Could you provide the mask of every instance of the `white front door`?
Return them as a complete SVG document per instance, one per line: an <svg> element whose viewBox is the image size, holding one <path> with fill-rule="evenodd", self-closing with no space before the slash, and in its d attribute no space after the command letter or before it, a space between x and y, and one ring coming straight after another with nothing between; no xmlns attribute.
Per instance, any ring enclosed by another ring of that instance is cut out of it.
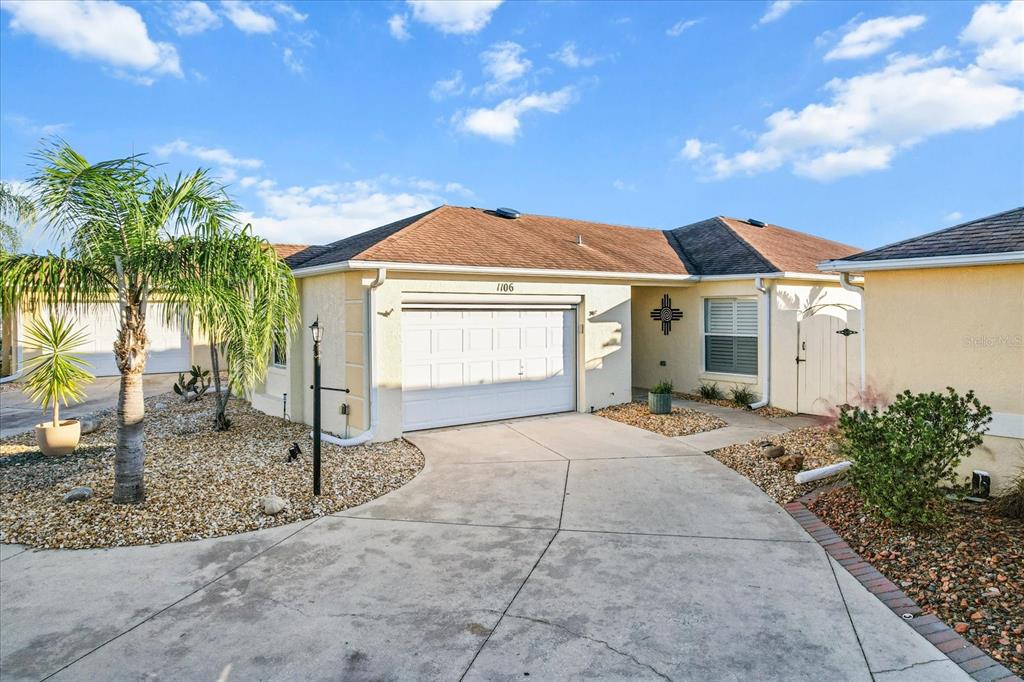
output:
<svg viewBox="0 0 1024 682"><path fill-rule="evenodd" d="M576 387L575 311L571 309L471 310L405 309L402 313L403 383L403 430L413 430L575 410Z"/></svg>

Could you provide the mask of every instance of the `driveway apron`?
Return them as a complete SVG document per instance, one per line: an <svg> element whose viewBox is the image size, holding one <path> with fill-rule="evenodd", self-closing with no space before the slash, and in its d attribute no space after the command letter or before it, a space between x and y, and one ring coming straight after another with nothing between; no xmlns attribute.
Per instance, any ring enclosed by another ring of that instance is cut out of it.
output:
<svg viewBox="0 0 1024 682"><path fill-rule="evenodd" d="M933 680L965 678L935 649L854 582L836 577L842 572L788 515L747 480L686 443L590 415L569 414L408 435L424 452L427 466L411 483L369 504L316 520L236 537L146 548L35 552L6 548L0 568L0 678L5 679L247 679L450 680L534 679L821 680L900 679L893 671L921 666Z"/></svg>

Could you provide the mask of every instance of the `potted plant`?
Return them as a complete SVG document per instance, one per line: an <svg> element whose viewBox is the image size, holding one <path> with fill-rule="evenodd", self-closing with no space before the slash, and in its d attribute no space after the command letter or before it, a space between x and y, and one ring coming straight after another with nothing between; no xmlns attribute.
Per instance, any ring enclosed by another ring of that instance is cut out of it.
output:
<svg viewBox="0 0 1024 682"><path fill-rule="evenodd" d="M672 394L673 386L671 381L662 381L652 388L648 394L648 401L649 409L652 414L670 414L672 407Z"/></svg>
<svg viewBox="0 0 1024 682"><path fill-rule="evenodd" d="M25 347L39 352L27 362L28 372L25 379L25 392L33 402L39 402L43 411L52 405L52 421L36 425L35 430L38 447L46 455L65 455L73 451L79 443L81 428L79 421L74 419L61 420L59 414L60 402L67 406L69 399L79 403L85 396L80 387L94 378L85 368L90 364L71 353L85 343L87 337L83 331L76 331L67 318L50 315L48 319L35 321L26 328Z"/></svg>

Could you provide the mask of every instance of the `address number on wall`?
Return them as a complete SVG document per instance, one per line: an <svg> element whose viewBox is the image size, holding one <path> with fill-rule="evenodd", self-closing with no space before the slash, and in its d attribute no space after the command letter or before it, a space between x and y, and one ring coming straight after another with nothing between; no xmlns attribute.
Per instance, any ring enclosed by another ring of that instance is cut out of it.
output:
<svg viewBox="0 0 1024 682"><path fill-rule="evenodd" d="M497 292L506 293L510 293L514 291L514 287L513 283L509 282L502 282L497 284Z"/></svg>

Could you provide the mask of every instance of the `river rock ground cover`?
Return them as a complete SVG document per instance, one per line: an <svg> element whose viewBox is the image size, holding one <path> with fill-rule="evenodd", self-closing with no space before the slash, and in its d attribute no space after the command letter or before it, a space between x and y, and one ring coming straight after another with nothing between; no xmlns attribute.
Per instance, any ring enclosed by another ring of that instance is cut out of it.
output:
<svg viewBox="0 0 1024 682"><path fill-rule="evenodd" d="M213 431L213 396L185 404L174 393L147 398L145 425L146 459L146 501L138 505L116 505L111 502L116 424L114 411L99 413L99 429L83 436L77 452L63 457L45 457L37 449L33 432L0 438L0 541L44 548L88 548L173 542L225 535L274 526L327 514L365 503L405 484L423 468L423 455L405 439L344 448L324 443L322 450L323 494L317 499L312 494L312 450L309 426L260 413L241 400L232 399L227 413L233 424L227 432ZM261 499L272 494L288 500L285 509L276 515L264 514ZM94 494L87 500L64 503L64 495L79 485L92 488ZM286 462L286 450L295 441L303 451L296 462Z"/></svg>
<svg viewBox="0 0 1024 682"><path fill-rule="evenodd" d="M597 415L670 437L684 436L717 429L727 425L724 420L706 413L685 408L673 407L671 413L660 415L651 413L646 402L633 402L596 410Z"/></svg>

